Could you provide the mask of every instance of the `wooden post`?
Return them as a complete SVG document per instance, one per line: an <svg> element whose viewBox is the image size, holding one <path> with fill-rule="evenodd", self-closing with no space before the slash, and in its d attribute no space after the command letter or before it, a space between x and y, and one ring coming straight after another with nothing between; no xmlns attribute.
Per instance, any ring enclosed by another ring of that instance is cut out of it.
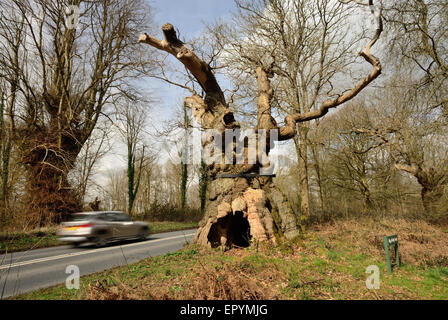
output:
<svg viewBox="0 0 448 320"><path fill-rule="evenodd" d="M399 255L398 248L398 237L397 235L394 235L390 236L384 236L384 238L383 238L386 256L386 260L388 272L390 274L392 274L392 267L396 266L400 267ZM394 246L395 258L395 263L393 266L391 262L389 247L392 245Z"/></svg>

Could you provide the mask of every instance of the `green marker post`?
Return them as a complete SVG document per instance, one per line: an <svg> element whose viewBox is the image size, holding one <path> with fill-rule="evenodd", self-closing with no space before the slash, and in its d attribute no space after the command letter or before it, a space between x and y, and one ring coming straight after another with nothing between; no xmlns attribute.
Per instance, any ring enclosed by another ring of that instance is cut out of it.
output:
<svg viewBox="0 0 448 320"><path fill-rule="evenodd" d="M384 236L384 238L383 238L386 256L386 261L389 275L390 274L392 274L392 268L396 266L396 267L400 267L399 253L398 250L398 237L397 235L393 235L391 236ZM395 264L392 265L390 255L390 246L394 246L395 260Z"/></svg>

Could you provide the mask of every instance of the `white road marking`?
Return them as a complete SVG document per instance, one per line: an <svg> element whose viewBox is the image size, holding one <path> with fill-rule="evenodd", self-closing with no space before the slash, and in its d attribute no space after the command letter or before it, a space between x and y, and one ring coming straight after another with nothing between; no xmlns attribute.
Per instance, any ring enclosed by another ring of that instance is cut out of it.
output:
<svg viewBox="0 0 448 320"><path fill-rule="evenodd" d="M21 262L0 266L0 270L2 270L21 266L38 263L61 259L71 257L94 253L102 252L112 250L119 248L118 245L114 247L110 247L91 250L73 253L64 254L60 255L37 259ZM187 234L176 236L165 238L154 240L150 240L143 242L134 243L120 246L123 248L141 245L147 243L154 243L169 240L180 238L184 238L187 237L192 236L196 233L190 233L192 234Z"/></svg>

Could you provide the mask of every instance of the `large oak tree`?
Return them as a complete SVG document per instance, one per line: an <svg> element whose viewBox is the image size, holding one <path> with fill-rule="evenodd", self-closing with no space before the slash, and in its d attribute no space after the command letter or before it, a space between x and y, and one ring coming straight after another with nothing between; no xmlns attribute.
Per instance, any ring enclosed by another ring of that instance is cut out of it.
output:
<svg viewBox="0 0 448 320"><path fill-rule="evenodd" d="M275 242L284 236L289 239L297 237L300 233L300 224L285 196L274 184L271 176L259 175L260 169L271 165L267 162L258 160L254 165L249 162L246 155L246 161L242 164L213 163L209 165L209 182L207 188L206 210L194 240L197 243L214 247L235 245L240 246L248 245L250 240ZM139 41L172 55L192 74L204 92L203 96L196 93L185 98L185 106L191 108L194 116L204 129L213 129L220 134L220 138L211 139L209 135L202 141L205 148L212 146L217 147L216 141L220 139L225 140L226 134L240 128L210 65L201 59L183 42L178 37L173 25L167 22L162 28L164 38L161 40L146 33L139 36ZM267 148L257 148L257 159L265 159L269 154L271 144L269 130L277 130L277 140L282 141L294 138L297 134L297 124L317 119L328 113L330 109L335 108L352 99L381 74L381 65L379 59L370 52L371 47L378 41L383 29L380 17L379 23L374 36L359 54L373 69L349 90L325 101L317 108L304 112L299 111L288 114L282 124L277 123L272 114L273 97L274 93L270 80L274 75L273 65L256 55L252 56L258 91L257 104L257 123L254 128L256 140L267 138ZM225 142L218 151L225 158ZM272 1L265 1L266 6L270 5ZM261 130L268 133L265 138ZM248 143L244 145L247 152ZM373 5L372 0L368 4Z"/></svg>

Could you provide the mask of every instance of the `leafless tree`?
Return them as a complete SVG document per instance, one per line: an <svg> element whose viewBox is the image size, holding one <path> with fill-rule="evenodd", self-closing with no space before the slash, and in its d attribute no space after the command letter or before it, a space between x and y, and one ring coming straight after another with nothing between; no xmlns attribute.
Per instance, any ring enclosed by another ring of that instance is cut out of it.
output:
<svg viewBox="0 0 448 320"><path fill-rule="evenodd" d="M144 106L138 103L132 103L128 101L119 101L116 105L117 112L114 114L117 119L117 128L126 147L127 169L127 177L128 189L127 193L128 197L128 214L133 215L134 202L138 194L146 155L148 147L144 140L144 132L148 111L147 105Z"/></svg>
<svg viewBox="0 0 448 320"><path fill-rule="evenodd" d="M364 211L369 211L375 208L381 208L388 189L387 185L391 178L392 162L382 141L373 140L361 133L352 129L358 127L371 128L373 124L370 118L370 109L360 102L348 106L336 113L324 119L312 133L314 140L318 135L323 146L323 150L327 156L324 174L332 185L342 190L344 194L350 194L350 198L361 197Z"/></svg>
<svg viewBox="0 0 448 320"><path fill-rule="evenodd" d="M273 1L236 1L239 12L233 24L219 25L214 28L213 32L224 53L223 64L232 66L231 76L238 85L252 81L254 71L262 63L272 75L272 86L275 90L270 99L274 114L308 113L317 110L327 97L336 97L351 85L346 79L350 79L358 61L353 58L353 51L358 49L360 40L366 36L367 25L356 23L355 15L359 12L359 8L336 1L321 0L317 1L302 1L277 0ZM300 175L301 205L301 220L306 220L310 213L309 200L308 154L309 150L307 135L310 124L306 121L297 123L297 135L293 136L297 156Z"/></svg>
<svg viewBox="0 0 448 320"><path fill-rule="evenodd" d="M97 173L100 162L111 150L111 128L109 120L107 120L99 124L94 130L89 138L85 143L82 150L78 156L74 167L69 174L69 178L72 183L71 183L76 190L77 197L86 204L86 197L88 189L97 185L94 178Z"/></svg>
<svg viewBox="0 0 448 320"><path fill-rule="evenodd" d="M426 96L421 96L408 86L385 90L376 102L381 110L377 110L375 116L377 121L372 128L356 128L356 132L364 133L374 138L377 142L386 145L390 156L396 169L407 173L414 177L421 187L421 197L426 213L433 214L437 211L437 204L444 191L448 181L448 149L446 144L447 132L446 121L437 117L437 112L433 109L428 109L425 104ZM403 84L403 79L395 80Z"/></svg>
<svg viewBox="0 0 448 320"><path fill-rule="evenodd" d="M6 219L9 207L9 190L8 186L9 178L9 167L11 155L11 150L12 144L11 140L10 131L7 126L5 122L5 102L4 97L2 92L0 104L0 170L1 177L0 182L0 220L5 220Z"/></svg>
<svg viewBox="0 0 448 320"><path fill-rule="evenodd" d="M148 66L152 61L136 45L135 35L140 28L150 28L150 7L142 0L93 0L89 1L73 0L12 0L1 3L0 26L0 64L6 75L6 80L9 86L7 113L17 141L23 154L23 162L26 166L28 209L32 220L41 225L49 221L58 221L62 215L80 209L80 201L68 181L67 176L83 146L93 131L101 115L106 112L108 103L116 96L131 96L135 94L131 84L141 73L142 66ZM78 6L80 10L79 22L73 25L67 10L69 5Z"/></svg>
<svg viewBox="0 0 448 320"><path fill-rule="evenodd" d="M105 194L102 201L106 209L113 210L118 210L125 211L127 207L127 197L126 199L127 191L127 183L123 183L126 179L126 170L110 170L107 174L107 182L104 188Z"/></svg>
<svg viewBox="0 0 448 320"><path fill-rule="evenodd" d="M290 205L285 197L273 183L271 176L255 176L263 166L270 165L263 161L259 161L255 164L246 163L234 165L212 163L209 168L210 180L205 215L200 224L194 241L201 244L213 246L228 245L247 245L246 237L249 227L252 238L256 241L269 240L275 242L275 235L293 238L299 235L299 227ZM381 63L369 50L376 43L382 32L381 17L374 36L359 54L373 69L349 90L322 102L319 107L308 111L295 109L287 115L283 124L278 124L272 115L274 92L270 79L274 74L274 65L266 63L262 52L255 50L253 55L247 57L254 62L252 66L255 72L258 86L257 111L257 124L255 128L259 134L263 130L278 129L278 140L283 141L294 138L297 133L297 124L323 117L330 109L335 108L352 99L357 95L381 74ZM203 61L184 43L179 40L173 26L169 23L162 26L164 39L160 40L145 33L140 36L139 41L171 54L189 70L206 95L203 99L198 93L186 98L184 104L192 109L192 113L203 128L213 128L224 137L226 129L236 129L240 127L228 105L223 91L219 85L210 65ZM258 150L260 157L265 160L270 151L268 146L265 152ZM211 146L212 141L207 139L204 143L205 147ZM277 3L275 1L265 1L267 6ZM233 174L229 177L221 176L224 174ZM225 151L223 147L220 151L225 156Z"/></svg>
<svg viewBox="0 0 448 320"><path fill-rule="evenodd" d="M401 62L397 69L402 68L413 71L405 76L412 79L414 89L421 95L426 97L425 106L441 110L446 117L448 113L448 49L447 45L448 39L448 1L438 0L397 0L385 2L384 14L390 28L389 37L393 45L391 48L395 54L391 55L392 60L398 58Z"/></svg>

